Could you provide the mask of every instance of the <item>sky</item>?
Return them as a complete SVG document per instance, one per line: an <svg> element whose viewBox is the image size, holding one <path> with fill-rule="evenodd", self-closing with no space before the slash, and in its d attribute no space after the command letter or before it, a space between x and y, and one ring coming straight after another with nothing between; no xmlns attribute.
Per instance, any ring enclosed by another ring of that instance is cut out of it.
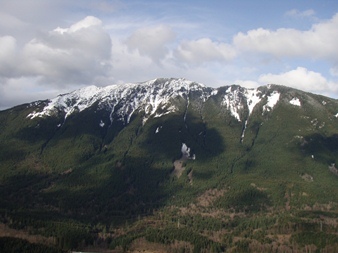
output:
<svg viewBox="0 0 338 253"><path fill-rule="evenodd" d="M72 0L0 0L0 111L19 104L50 98L89 85L103 86L133 82L140 82L162 77L184 78L213 87L217 87L235 84L250 88L268 84L279 84L331 97L338 98L338 0L332 0L207 0Z"/></svg>

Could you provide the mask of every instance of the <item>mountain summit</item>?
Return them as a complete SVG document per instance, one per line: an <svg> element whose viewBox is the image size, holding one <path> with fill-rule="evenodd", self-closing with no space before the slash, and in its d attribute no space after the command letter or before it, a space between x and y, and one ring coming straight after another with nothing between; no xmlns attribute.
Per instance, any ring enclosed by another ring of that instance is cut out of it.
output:
<svg viewBox="0 0 338 253"><path fill-rule="evenodd" d="M203 85L183 79L156 79L147 82L131 84L132 83L102 87L91 86L80 89L67 94L61 95L49 101L47 106L40 112L33 112L28 117L32 118L52 115L61 111L65 114L65 118L76 111L80 112L96 104L100 109L104 109L118 115L125 123L129 123L130 119L134 112L138 111L143 113L144 117L159 116L154 114L160 107L164 110L170 99L178 97L187 98L190 92L199 91L206 97L210 89L206 89ZM170 113L170 110L165 112Z"/></svg>
<svg viewBox="0 0 338 253"><path fill-rule="evenodd" d="M214 88L183 79L156 79L147 82L103 87L89 86L51 99L22 105L0 112L0 153L1 191L0 208L4 221L11 221L14 227L35 228L34 232L57 238L59 246L68 249L91 243L88 237L97 242L109 237L111 248L129 246L137 239L166 244L172 252L177 247L210 251L240 250L245 246L256 252L269 245L282 252L313 243L311 238L317 238L311 249L333 249L337 238L333 220L337 220L338 197L336 160L338 156L338 100L277 85L269 85L250 90L237 85ZM63 228L69 229L79 236L75 236L71 232L63 233ZM60 221L63 225L47 231ZM217 232L220 240L210 235ZM67 240L71 240L72 247L66 245Z"/></svg>
<svg viewBox="0 0 338 253"><path fill-rule="evenodd" d="M142 115L142 121L144 125L149 118L158 118L171 113L179 111L179 106L175 105L175 99L182 99L186 105L186 113L190 104L190 99L200 104L202 108L208 99L217 100L220 106L239 122L244 122L243 135L250 116L258 103L261 107L256 109L263 114L271 111L277 104L280 100L295 107L302 107L301 98L305 104L311 99L311 95L300 91L282 86L274 85L269 85L253 89L248 89L235 85L218 88L214 88L206 87L202 84L183 79L177 79L173 78L169 79L162 78L140 83L132 83L102 87L90 86L68 93L47 101L31 103L30 107L37 108L26 116L31 119L38 117L41 118L48 116L61 117L65 121L67 117L75 113L79 113L90 108L96 108L96 110L109 112L109 119L101 119L98 125L102 127L106 125L110 126L114 120L122 121L125 125L129 123L132 116L138 114ZM323 102L317 101L317 107L323 106ZM333 115L338 115L338 110L332 111Z"/></svg>
<svg viewBox="0 0 338 253"><path fill-rule="evenodd" d="M142 113L145 121L150 117L158 117L173 112L178 109L172 104L172 100L176 98L185 99L188 107L190 96L204 104L210 98L221 97L221 105L227 109L233 117L240 121L249 116L257 104L263 100L266 102L262 105L265 111L269 111L276 105L279 100L281 91L286 88L270 85L256 89L248 89L235 85L218 88L207 88L202 84L182 79L156 79L147 82L139 83L132 83L102 87L91 86L80 89L67 94L60 95L54 99L42 102L36 102L29 105L33 108L37 106L40 108L30 113L27 117L31 119L36 117L51 116L59 116L64 114L65 119L70 115L74 113L83 111L93 106L97 106L98 110L103 110L110 111L111 116L116 115L121 120L127 124L134 113ZM289 102L294 105L301 106L301 101L294 95L296 91L290 89ZM247 116L242 113L243 110L247 111Z"/></svg>

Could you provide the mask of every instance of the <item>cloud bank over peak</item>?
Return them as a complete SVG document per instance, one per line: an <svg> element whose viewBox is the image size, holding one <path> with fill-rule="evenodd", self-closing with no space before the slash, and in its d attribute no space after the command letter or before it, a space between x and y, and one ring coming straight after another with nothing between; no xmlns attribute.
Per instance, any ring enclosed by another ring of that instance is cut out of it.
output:
<svg viewBox="0 0 338 253"><path fill-rule="evenodd" d="M317 72L311 71L305 68L301 67L297 67L296 69L288 71L283 73L277 74L270 74L272 73L262 75L258 78L260 83L268 83L281 84L287 86L294 87L303 90L309 90L320 93L324 91L324 92L332 89L334 90L338 89L334 85L319 73Z"/></svg>
<svg viewBox="0 0 338 253"><path fill-rule="evenodd" d="M45 98L92 84L100 86L116 83L143 81L159 77L182 77L200 82L213 87L237 83L251 88L270 83L281 84L338 98L338 51L336 46L338 39L338 12L329 18L320 20L316 17L317 11L309 8L302 10L292 8L281 13L281 17L292 18L293 22L308 22L304 29L294 26L262 27L230 30L228 24L223 27L212 22L213 16L196 16L178 12L172 13L168 7L171 3L164 4L165 10L160 9L162 4L154 5L155 14L151 17L139 15L137 10L128 15L128 9L132 6L127 4L121 5L116 0L109 10L100 12L102 6L106 6L110 2L100 1L101 7L97 8L84 8L82 12L62 21L55 19L49 25L43 24L39 29L29 30L38 24L38 16L26 23L27 17L34 17L27 14L20 16L20 11L14 10L13 4L8 3L12 11L5 14L0 11L0 16L11 22L6 25L0 24L0 109L24 102ZM48 6L56 6L57 14L62 14L62 6L79 6L79 4L56 3L48 2ZM138 8L150 7L145 4L138 4ZM20 35L25 29L30 31L26 34ZM83 17L83 11L90 15ZM87 7L93 5L88 0ZM220 33L219 27L225 28ZM170 15L163 18L162 14ZM175 5L185 5L180 2Z"/></svg>

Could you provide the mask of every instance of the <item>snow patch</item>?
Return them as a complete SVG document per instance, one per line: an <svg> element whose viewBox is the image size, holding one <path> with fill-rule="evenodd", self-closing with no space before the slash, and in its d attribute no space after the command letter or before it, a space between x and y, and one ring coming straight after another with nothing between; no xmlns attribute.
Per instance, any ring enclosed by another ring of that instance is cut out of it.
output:
<svg viewBox="0 0 338 253"><path fill-rule="evenodd" d="M245 133L247 126L249 118L255 107L261 100L261 92L257 89L247 89L245 93L246 97L247 104L249 112L249 114L247 119L245 122L240 141L242 143L244 139Z"/></svg>
<svg viewBox="0 0 338 253"><path fill-rule="evenodd" d="M183 156L188 157L190 156L190 148L184 143L182 143L181 151Z"/></svg>
<svg viewBox="0 0 338 253"><path fill-rule="evenodd" d="M241 121L239 113L242 108L240 93L240 91L238 87L236 90L232 91L232 87L229 87L227 90L222 102L222 106L223 105L227 106L227 109L230 110L231 115L236 118L240 123Z"/></svg>
<svg viewBox="0 0 338 253"><path fill-rule="evenodd" d="M154 118L158 118L171 113L171 111L166 111L168 112L160 113L156 113L154 116Z"/></svg>
<svg viewBox="0 0 338 253"><path fill-rule="evenodd" d="M211 96L214 96L218 94L218 90L216 89L211 92Z"/></svg>
<svg viewBox="0 0 338 253"><path fill-rule="evenodd" d="M261 92L257 89L247 89L246 93L247 99L247 103L249 111L249 116L250 116L253 110L257 104L261 101L261 96L260 98Z"/></svg>
<svg viewBox="0 0 338 253"><path fill-rule="evenodd" d="M33 118L38 117L38 113L36 111L32 111L34 112L28 114L26 117L26 118L35 119Z"/></svg>
<svg viewBox="0 0 338 253"><path fill-rule="evenodd" d="M162 126L161 126L157 127L157 128L155 132L155 134L159 133L159 132L162 128Z"/></svg>
<svg viewBox="0 0 338 253"><path fill-rule="evenodd" d="M248 120L246 120L244 126L244 128L243 128L241 137L240 142L242 143L244 139L245 135L245 133L247 126Z"/></svg>
<svg viewBox="0 0 338 253"><path fill-rule="evenodd" d="M184 121L185 123L186 121L186 120L188 109L190 102L189 97L187 97L187 104L183 119Z"/></svg>
<svg viewBox="0 0 338 253"><path fill-rule="evenodd" d="M299 99L298 98L294 98L290 101L288 102L291 104L297 106L301 106L301 103Z"/></svg>
<svg viewBox="0 0 338 253"><path fill-rule="evenodd" d="M276 91L273 91L271 95L268 97L268 101L267 102L263 107L263 111L271 111L278 102L280 97L280 93Z"/></svg>
<svg viewBox="0 0 338 253"><path fill-rule="evenodd" d="M190 152L191 151L190 148L184 143L182 143L181 151L182 153L183 158L195 160L196 158L195 154L194 153L191 157Z"/></svg>

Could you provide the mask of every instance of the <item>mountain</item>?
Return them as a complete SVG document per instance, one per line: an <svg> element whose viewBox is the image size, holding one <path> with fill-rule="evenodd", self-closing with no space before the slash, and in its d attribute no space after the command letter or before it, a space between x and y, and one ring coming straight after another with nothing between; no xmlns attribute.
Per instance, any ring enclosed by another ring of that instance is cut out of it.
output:
<svg viewBox="0 0 338 253"><path fill-rule="evenodd" d="M291 252L296 249L337 251L338 170L335 165L338 154L338 100L278 85L268 85L251 90L236 85L214 88L183 79L156 79L148 82L101 87L89 86L55 98L22 105L0 112L0 154L1 190L0 209L2 221L6 228L23 230L22 233L53 238L53 242L43 243L59 249L87 249L91 244L101 249L107 247L117 250L148 249L156 246L167 252L198 252L202 251L227 252Z"/></svg>

